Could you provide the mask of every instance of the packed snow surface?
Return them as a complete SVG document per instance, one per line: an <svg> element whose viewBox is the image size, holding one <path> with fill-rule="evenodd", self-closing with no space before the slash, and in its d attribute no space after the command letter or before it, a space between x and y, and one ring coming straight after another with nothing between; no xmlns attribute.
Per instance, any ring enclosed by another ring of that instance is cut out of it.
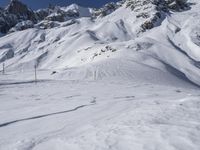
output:
<svg viewBox="0 0 200 150"><path fill-rule="evenodd" d="M154 150L158 149L171 150L199 150L200 146L200 93L198 87L175 78L170 75L163 77L156 76L151 78L157 78L164 82L157 84L144 79L143 81L117 80L85 81L71 80L39 80L36 85L32 80L23 81L24 76L31 76L32 72L20 74L11 73L1 77L0 94L1 105L0 106L0 150L72 150L109 150L113 149L126 150L132 149L143 150ZM175 83L167 83L166 79L170 79ZM18 80L10 80L16 76ZM45 75L45 71L39 73ZM150 71L142 73L147 74Z"/></svg>
<svg viewBox="0 0 200 150"><path fill-rule="evenodd" d="M175 12L171 11L162 16L155 27L150 30L142 31L141 26L147 19L136 16L141 12L135 12L123 5L107 16L92 19L89 15L91 10L75 5L61 8L65 10L79 10L81 17L63 22L52 22L56 25L47 29L33 28L16 32L0 37L0 66L5 65L5 73L1 72L0 79L0 150L119 150L200 150L200 93L199 89L200 81L200 30L199 25L200 21L200 3L196 0L190 0L190 7L187 11ZM150 16L154 16L156 12L153 8L146 12ZM35 82L35 71L36 66L37 82Z"/></svg>

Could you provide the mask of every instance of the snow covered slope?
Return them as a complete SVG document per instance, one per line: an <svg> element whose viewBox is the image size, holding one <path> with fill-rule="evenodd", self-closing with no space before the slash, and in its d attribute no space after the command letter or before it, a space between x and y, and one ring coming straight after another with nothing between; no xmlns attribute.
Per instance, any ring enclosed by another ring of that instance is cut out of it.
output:
<svg viewBox="0 0 200 150"><path fill-rule="evenodd" d="M113 149L126 150L130 150L134 149L141 150L154 150L158 149L169 150L199 150L200 146L199 137L200 139L200 132L199 128L200 124L200 94L198 89L186 83L182 86L178 85L160 85L149 83L146 81L124 81L124 80L87 82L79 81L41 81L36 84L32 82L21 82L11 81L3 82L1 77L1 81L0 90L0 150L95 150L109 150ZM11 79L17 79L14 75ZM173 82L182 82L180 80Z"/></svg>

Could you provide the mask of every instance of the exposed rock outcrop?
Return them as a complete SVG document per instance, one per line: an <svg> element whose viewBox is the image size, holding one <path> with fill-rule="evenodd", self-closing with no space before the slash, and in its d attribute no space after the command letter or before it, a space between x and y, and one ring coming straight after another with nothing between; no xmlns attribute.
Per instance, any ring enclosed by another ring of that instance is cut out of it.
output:
<svg viewBox="0 0 200 150"><path fill-rule="evenodd" d="M0 32L2 33L6 33L13 27L17 24L21 22L29 20L35 23L37 22L36 16L35 13L24 4L17 0L11 0L10 4L4 9L2 7L0 10Z"/></svg>
<svg viewBox="0 0 200 150"><path fill-rule="evenodd" d="M98 9L93 9L93 16L94 18L99 17L103 17L111 13L117 9L117 7L118 9L120 5L118 5L122 3L116 3L110 2L112 3L109 3L103 6L102 8Z"/></svg>
<svg viewBox="0 0 200 150"><path fill-rule="evenodd" d="M187 0L126 0L126 7L129 8L137 14L136 17L139 18L144 18L144 21L142 25L141 26L142 31L146 31L146 30L154 28L154 27L159 25L167 13L172 10L173 11L180 11L189 8L188 3L187 5Z"/></svg>
<svg viewBox="0 0 200 150"><path fill-rule="evenodd" d="M36 21L36 18L34 12L30 9L24 4L18 0L11 0L10 4L6 7L5 11L10 14L16 15L18 19L27 20Z"/></svg>
<svg viewBox="0 0 200 150"><path fill-rule="evenodd" d="M34 23L30 20L26 20L28 21L24 21L20 22L14 26L14 27L9 30L9 33L17 31L27 30L25 29L33 28L34 27Z"/></svg>

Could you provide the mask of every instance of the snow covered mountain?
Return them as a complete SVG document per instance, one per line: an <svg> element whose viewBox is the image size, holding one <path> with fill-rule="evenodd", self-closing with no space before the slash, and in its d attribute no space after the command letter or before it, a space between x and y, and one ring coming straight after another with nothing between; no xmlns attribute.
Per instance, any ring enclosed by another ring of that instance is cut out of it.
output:
<svg viewBox="0 0 200 150"><path fill-rule="evenodd" d="M32 11L28 9L17 0L12 0L10 5L5 10L9 12L15 11L11 6L16 4L24 7L20 12L25 19L10 30L15 33L8 34L0 39L0 62L5 63L8 70L12 70L19 71L33 69L35 64L38 69L50 69L58 73L54 77L62 76L64 78L74 77L87 79L88 77L93 79L94 73L96 79L118 75L124 78L132 78L134 75L135 64L139 64L146 67L158 69L164 72L175 74L182 78L187 78L196 84L200 85L199 74L200 76L199 63L199 29L198 25L199 15L198 7L200 6L199 1L191 0L186 3L185 1L147 0L129 0L120 2L116 4L112 2L99 10L95 9L84 8L74 4L67 7L56 7L39 10L30 15ZM39 18L37 22L33 23L35 18ZM17 32L13 31L24 30Z"/></svg>
<svg viewBox="0 0 200 150"><path fill-rule="evenodd" d="M34 11L29 8L24 4L21 2L17 0L11 0L10 4L5 8L1 8L0 11L0 16L1 20L0 25L0 32L5 34L5 33L23 30L34 27L34 25L43 20L54 21L58 21L62 22L71 19L81 17L88 17L92 14L90 14L90 9L88 8L83 8L79 6L74 4L66 8L60 8L59 6L53 7L55 6L48 6L50 7L46 9L42 9L35 11Z"/></svg>

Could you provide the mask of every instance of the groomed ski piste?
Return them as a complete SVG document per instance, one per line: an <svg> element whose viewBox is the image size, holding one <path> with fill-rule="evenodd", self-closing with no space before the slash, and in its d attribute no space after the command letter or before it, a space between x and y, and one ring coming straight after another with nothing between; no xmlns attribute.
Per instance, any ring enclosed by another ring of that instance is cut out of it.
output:
<svg viewBox="0 0 200 150"><path fill-rule="evenodd" d="M190 0L190 9L185 11L168 13L163 17L158 25L152 29L143 32L139 29L145 18L137 18L135 12L123 5L107 16L93 20L88 15L88 9L80 7L83 13L81 18L64 22L57 27L43 30L35 28L14 32L0 38L0 66L5 65L5 73L0 75L0 150L200 150L200 144L200 35L200 2L196 0ZM75 4L62 9L71 9L79 7ZM37 82L35 82L35 65L37 76ZM150 16L154 10L150 10Z"/></svg>

